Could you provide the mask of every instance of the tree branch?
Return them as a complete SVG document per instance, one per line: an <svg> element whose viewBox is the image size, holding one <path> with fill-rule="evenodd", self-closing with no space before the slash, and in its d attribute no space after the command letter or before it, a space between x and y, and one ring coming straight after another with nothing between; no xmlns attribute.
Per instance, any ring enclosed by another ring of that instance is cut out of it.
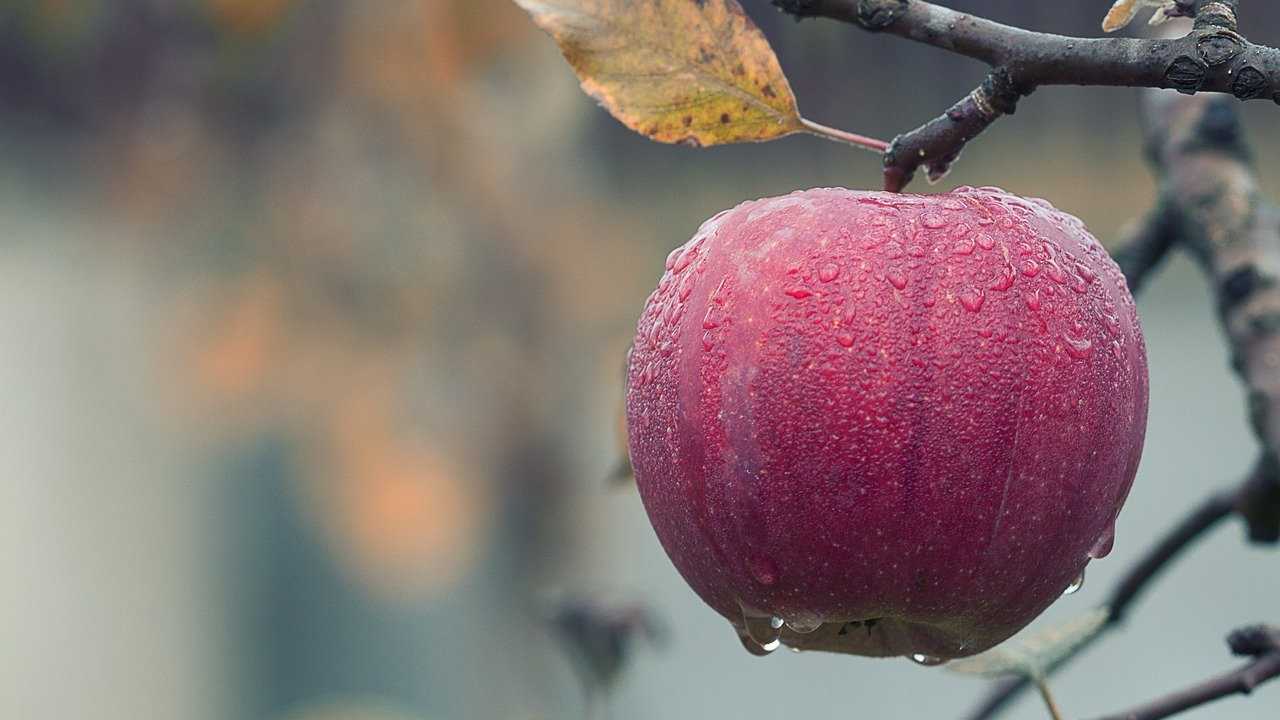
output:
<svg viewBox="0 0 1280 720"><path fill-rule="evenodd" d="M1232 671L1215 677L1148 703L1098 720L1160 720L1186 710L1235 694L1249 694L1262 683L1280 676L1280 630L1262 625L1235 631L1227 641L1234 654L1254 657L1251 662Z"/></svg>
<svg viewBox="0 0 1280 720"><path fill-rule="evenodd" d="M1045 85L1119 86L1176 89L1187 94L1203 91L1227 92L1243 100L1265 98L1280 102L1280 50L1248 42L1237 30L1238 0L1197 0L1185 10L1196 18L1194 29L1185 37L1173 39L1083 38L1028 31L918 0L773 0L774 5L798 18L825 17L850 23L869 31L892 34L978 60L991 66L994 72L983 85L943 115L896 139L885 156L885 188L900 191L922 166L934 180L943 176L967 143L1001 116L1014 113L1018 99Z"/></svg>

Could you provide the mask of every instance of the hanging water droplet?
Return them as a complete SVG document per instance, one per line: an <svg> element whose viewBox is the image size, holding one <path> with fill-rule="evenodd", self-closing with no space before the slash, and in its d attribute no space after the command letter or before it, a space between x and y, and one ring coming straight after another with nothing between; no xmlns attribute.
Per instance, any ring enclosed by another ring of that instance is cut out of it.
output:
<svg viewBox="0 0 1280 720"><path fill-rule="evenodd" d="M1065 589L1063 593L1064 596L1073 594L1077 592L1083 587L1085 580L1085 571L1082 569L1078 577L1069 584Z"/></svg>
<svg viewBox="0 0 1280 720"><path fill-rule="evenodd" d="M1115 529L1114 524L1108 527L1108 528L1089 551L1088 556L1094 559L1101 559L1110 554L1114 546L1115 534Z"/></svg>
<svg viewBox="0 0 1280 720"><path fill-rule="evenodd" d="M780 640L781 632L784 622L781 617L757 615L743 607L743 627L744 631L751 641L765 654L772 652L780 646Z"/></svg>
<svg viewBox="0 0 1280 720"><path fill-rule="evenodd" d="M910 659L916 664L930 667L944 664L946 660L938 657L920 653L910 655Z"/></svg>
<svg viewBox="0 0 1280 720"><path fill-rule="evenodd" d="M738 635L740 641L744 648L751 654L757 657L761 657L768 656L773 651L767 649L758 643L748 634L743 631L739 630Z"/></svg>

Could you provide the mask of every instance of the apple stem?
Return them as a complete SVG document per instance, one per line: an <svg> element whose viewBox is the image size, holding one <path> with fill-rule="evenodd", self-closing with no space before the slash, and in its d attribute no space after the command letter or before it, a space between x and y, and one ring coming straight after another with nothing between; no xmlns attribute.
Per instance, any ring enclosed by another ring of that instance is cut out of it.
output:
<svg viewBox="0 0 1280 720"><path fill-rule="evenodd" d="M885 141L829 127L801 117L800 122L809 133L830 140L847 144L881 154L889 148L890 144Z"/></svg>
<svg viewBox="0 0 1280 720"><path fill-rule="evenodd" d="M1040 674L1033 679L1047 708L1052 720L1063 720L1063 716L1054 698L1047 681L1047 676Z"/></svg>

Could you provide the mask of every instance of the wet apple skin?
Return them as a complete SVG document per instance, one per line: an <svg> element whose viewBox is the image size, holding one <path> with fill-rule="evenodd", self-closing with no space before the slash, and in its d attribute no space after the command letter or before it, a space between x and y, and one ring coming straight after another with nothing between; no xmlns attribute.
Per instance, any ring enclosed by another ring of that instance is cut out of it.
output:
<svg viewBox="0 0 1280 720"><path fill-rule="evenodd" d="M876 656L917 654L944 659L978 653L1013 635L1054 602L1094 556L1105 555L1140 459L1147 414L1147 358L1136 309L1119 268L1078 220L1045 204L992 189L962 189L929 197L821 188L745 203L714 217L669 258L658 288L646 303L629 359L627 405L629 449L641 497L659 539L678 571L701 598L744 633L782 617L781 641L791 646Z"/></svg>

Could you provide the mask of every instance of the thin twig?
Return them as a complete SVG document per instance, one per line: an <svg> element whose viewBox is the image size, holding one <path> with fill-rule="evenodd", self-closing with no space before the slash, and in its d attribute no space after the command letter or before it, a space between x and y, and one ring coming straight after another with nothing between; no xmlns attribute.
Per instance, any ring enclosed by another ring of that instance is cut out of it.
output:
<svg viewBox="0 0 1280 720"><path fill-rule="evenodd" d="M1235 654L1254 656L1252 661L1234 670L1214 677L1147 703L1116 714L1103 717L1098 720L1159 720L1213 701L1238 694L1250 694L1257 686L1280 676L1280 631L1263 625L1234 632L1229 641Z"/></svg>
<svg viewBox="0 0 1280 720"><path fill-rule="evenodd" d="M1035 684L1050 715L1053 720L1063 720L1064 717L1060 709L1055 700L1047 681L1047 677L1040 675L1034 679Z"/></svg>
<svg viewBox="0 0 1280 720"><path fill-rule="evenodd" d="M773 0L773 4L795 17L824 17L850 23L869 31L887 33L943 49L987 63L994 71L986 83L940 117L896 139L885 156L885 188L899 191L922 166L934 179L944 174L968 142L997 119L1015 111L1018 100L1044 85L1120 86L1175 89L1188 93L1207 91L1230 93L1241 99L1273 99L1280 103L1280 50L1249 42L1237 31L1238 0L1198 0L1185 11L1197 18L1194 29L1185 37L1172 39L1084 38L1028 31L919 0Z"/></svg>

